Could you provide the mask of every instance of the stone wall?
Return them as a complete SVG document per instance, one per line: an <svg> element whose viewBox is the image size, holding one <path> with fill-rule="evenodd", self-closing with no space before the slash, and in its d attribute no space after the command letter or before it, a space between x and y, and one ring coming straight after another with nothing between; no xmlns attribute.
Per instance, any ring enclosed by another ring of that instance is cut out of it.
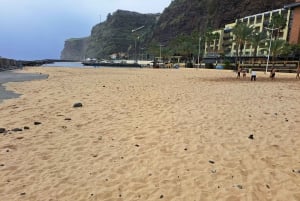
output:
<svg viewBox="0 0 300 201"><path fill-rule="evenodd" d="M20 61L15 60L11 59L4 58L0 58L0 71L9 70L20 68L22 67L22 62Z"/></svg>

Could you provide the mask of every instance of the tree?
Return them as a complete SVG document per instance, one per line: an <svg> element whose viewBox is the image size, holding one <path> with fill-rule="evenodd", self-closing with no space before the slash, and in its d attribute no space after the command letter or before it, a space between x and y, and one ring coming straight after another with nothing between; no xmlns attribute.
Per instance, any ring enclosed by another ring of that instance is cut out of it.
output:
<svg viewBox="0 0 300 201"><path fill-rule="evenodd" d="M191 61L193 54L194 56L198 49L198 38L199 34L195 32L194 32L190 35L182 34L177 36L176 38L171 41L168 48L170 49L170 53L174 55L179 55L184 56L187 60Z"/></svg>
<svg viewBox="0 0 300 201"><path fill-rule="evenodd" d="M280 31L286 27L287 20L286 19L283 15L279 14L276 14L272 16L271 21L269 27L270 28L271 28L275 31L273 32L275 40L278 39Z"/></svg>
<svg viewBox="0 0 300 201"><path fill-rule="evenodd" d="M267 38L267 35L265 31L261 32L253 32L249 38L249 42L251 43L253 50L253 57L256 57L257 55L257 51L258 47L264 44Z"/></svg>
<svg viewBox="0 0 300 201"><path fill-rule="evenodd" d="M275 58L277 58L280 54L284 53L284 49L286 42L285 40L275 40L271 41L271 43L270 53L272 56L272 66L274 67Z"/></svg>
<svg viewBox="0 0 300 201"><path fill-rule="evenodd" d="M254 29L246 24L241 22L238 22L233 29L232 32L235 36L235 38L234 40L236 44L235 51L236 49L236 63L240 63L241 59L242 51L246 42L249 41L250 41L250 37L252 34Z"/></svg>
<svg viewBox="0 0 300 201"><path fill-rule="evenodd" d="M299 61L300 59L300 44L293 44L289 45L291 46L291 53L294 58L298 58Z"/></svg>
<svg viewBox="0 0 300 201"><path fill-rule="evenodd" d="M214 32L210 29L208 29L208 30L205 34L205 38L207 49L208 47L207 52L210 53L215 53L215 42L212 49L211 47L211 43L218 39L219 39L220 36L219 33L212 33Z"/></svg>

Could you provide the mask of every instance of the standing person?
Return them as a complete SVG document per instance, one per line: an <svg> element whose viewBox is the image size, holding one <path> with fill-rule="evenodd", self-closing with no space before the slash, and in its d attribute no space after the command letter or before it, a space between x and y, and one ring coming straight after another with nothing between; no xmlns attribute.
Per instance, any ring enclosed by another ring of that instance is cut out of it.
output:
<svg viewBox="0 0 300 201"><path fill-rule="evenodd" d="M237 78L240 78L241 69L238 65L237 76Z"/></svg>
<svg viewBox="0 0 300 201"><path fill-rule="evenodd" d="M243 78L246 78L246 71L247 71L244 67L242 71L243 75Z"/></svg>
<svg viewBox="0 0 300 201"><path fill-rule="evenodd" d="M299 77L300 71L300 64L298 62L298 67L296 73L296 79L300 79L300 75Z"/></svg>
<svg viewBox="0 0 300 201"><path fill-rule="evenodd" d="M256 81L256 71L252 70L251 73L251 81Z"/></svg>
<svg viewBox="0 0 300 201"><path fill-rule="evenodd" d="M276 70L275 68L272 68L270 72L270 78L273 80L275 78L275 74Z"/></svg>

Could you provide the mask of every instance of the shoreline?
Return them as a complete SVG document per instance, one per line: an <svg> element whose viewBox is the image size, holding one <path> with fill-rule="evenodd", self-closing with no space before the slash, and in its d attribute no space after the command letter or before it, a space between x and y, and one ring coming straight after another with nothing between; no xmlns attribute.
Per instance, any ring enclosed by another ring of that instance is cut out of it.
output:
<svg viewBox="0 0 300 201"><path fill-rule="evenodd" d="M32 73L27 73L23 71L21 73L16 70L12 71L1 71L0 74L0 102L1 104L4 100L9 99L16 98L22 95L12 91L6 89L5 84L11 82L22 82L35 80L46 79L48 78L48 75Z"/></svg>

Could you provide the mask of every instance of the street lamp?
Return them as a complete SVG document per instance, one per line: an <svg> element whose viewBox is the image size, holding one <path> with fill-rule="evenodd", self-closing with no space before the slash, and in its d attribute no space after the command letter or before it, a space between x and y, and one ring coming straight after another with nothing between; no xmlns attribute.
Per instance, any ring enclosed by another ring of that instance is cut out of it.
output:
<svg viewBox="0 0 300 201"><path fill-rule="evenodd" d="M264 27L266 30L271 31L270 36L271 34L270 39L270 41L268 51L267 61L265 75L267 73L269 61L271 48L271 45L273 37L273 32L274 30L278 30L280 28L270 28Z"/></svg>
<svg viewBox="0 0 300 201"><path fill-rule="evenodd" d="M137 41L136 40L140 38L139 37L140 36L135 37L135 62L135 63L139 63L137 61L137 46L136 48L137 44ZM139 27L135 29L132 30L132 34L133 33L144 28L144 26L140 26L142 27Z"/></svg>
<svg viewBox="0 0 300 201"><path fill-rule="evenodd" d="M200 67L200 52L201 48L200 50L201 42L201 35L199 38L199 42L198 55L198 67Z"/></svg>
<svg viewBox="0 0 300 201"><path fill-rule="evenodd" d="M163 45L162 44L158 45L160 46L160 60L162 61L161 53L161 49Z"/></svg>

